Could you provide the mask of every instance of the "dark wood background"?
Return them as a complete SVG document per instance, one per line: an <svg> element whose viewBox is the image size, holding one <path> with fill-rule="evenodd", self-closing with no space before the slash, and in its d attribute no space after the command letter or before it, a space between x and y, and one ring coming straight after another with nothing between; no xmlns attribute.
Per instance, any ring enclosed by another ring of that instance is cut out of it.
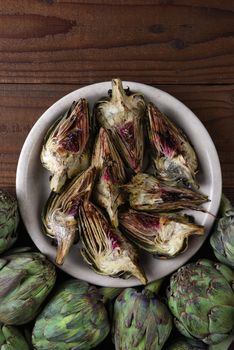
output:
<svg viewBox="0 0 234 350"><path fill-rule="evenodd" d="M161 88L178 98L190 108L205 125L214 141L220 158L223 176L223 190L234 203L234 21L234 0L161 0L149 1L139 0L105 1L89 0L85 1L27 0L1 0L0 5L0 187L15 191L15 174L20 151L30 129L44 111L53 103L64 95L77 88L100 81L109 80L114 77L145 83ZM202 247L203 252L208 248Z"/></svg>

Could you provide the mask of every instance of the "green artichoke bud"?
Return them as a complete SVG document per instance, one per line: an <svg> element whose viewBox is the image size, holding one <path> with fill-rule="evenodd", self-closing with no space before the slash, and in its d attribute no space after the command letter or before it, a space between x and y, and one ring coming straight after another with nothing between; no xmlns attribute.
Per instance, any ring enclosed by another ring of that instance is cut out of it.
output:
<svg viewBox="0 0 234 350"><path fill-rule="evenodd" d="M144 151L144 139L143 120L145 115L146 105L143 97L141 94L135 93L131 94L126 92L123 88L122 83L120 79L112 79L112 95L111 99L105 99L98 101L95 107L95 113L99 122L110 134L115 144L123 159L126 163L134 172L142 171Z"/></svg>
<svg viewBox="0 0 234 350"><path fill-rule="evenodd" d="M138 265L138 255L136 250L125 238L118 229L112 227L98 208L90 202L84 202L83 206L80 209L80 214L79 216L82 228L80 235L82 246L81 253L86 262L93 268L96 273L113 277L120 277L127 278L132 275L139 279L141 283L146 284L146 278L144 273Z"/></svg>
<svg viewBox="0 0 234 350"><path fill-rule="evenodd" d="M199 210L200 205L208 200L208 197L204 195L189 189L180 187L173 187L168 185L161 182L155 177L151 175L140 173L134 176L129 184L123 186L129 193L129 200L130 206L134 209L138 210L155 211L169 211L181 209L192 209Z"/></svg>
<svg viewBox="0 0 234 350"><path fill-rule="evenodd" d="M92 123L90 118L87 100L81 98L78 102L74 102L64 116L57 120L55 122L49 130L45 137L41 155L41 161L43 166L51 172L50 186L52 191L60 192L67 179L69 179L75 176L79 173L88 168L90 159L89 150L91 134L91 127Z"/></svg>
<svg viewBox="0 0 234 350"><path fill-rule="evenodd" d="M78 218L79 207L84 199L89 199L94 181L95 173L95 167L90 167L80 175L75 177L64 191L60 194L51 193L42 214L42 218L46 234L57 242L57 249L56 264L62 265L74 242L78 241L80 228L80 224Z"/></svg>
<svg viewBox="0 0 234 350"><path fill-rule="evenodd" d="M0 190L0 253L2 253L12 246L16 240L17 239L17 235L16 231L19 221L19 216L17 208L17 203L16 199L7 192L4 190Z"/></svg>
<svg viewBox="0 0 234 350"><path fill-rule="evenodd" d="M125 172L124 165L111 140L105 129L101 128L99 133L94 152L92 163L99 171L99 176L98 180L95 185L94 193L94 197L97 204L102 207L105 208L109 216L111 222L113 226L118 227L118 207L124 203L124 199L119 189L119 185L120 185L126 182L126 176Z"/></svg>
<svg viewBox="0 0 234 350"><path fill-rule="evenodd" d="M133 288L126 288L117 298L114 305L113 339L116 350L128 349L145 350L160 350L163 346L170 334L172 327L172 318L166 306L150 291L147 288L140 292Z"/></svg>
<svg viewBox="0 0 234 350"><path fill-rule="evenodd" d="M157 107L150 102L148 105L148 118L149 122L148 129L149 138L154 156L154 163L156 170L157 177L165 181L176 183L181 182L196 188L198 187L195 180L195 175L197 171L198 164L195 152L184 133L169 120L166 115L159 111Z"/></svg>
<svg viewBox="0 0 234 350"><path fill-rule="evenodd" d="M206 350L207 348L207 346L202 342L195 340L187 338L183 338L179 340L172 343L170 346L166 347L166 349L164 350Z"/></svg>
<svg viewBox="0 0 234 350"><path fill-rule="evenodd" d="M32 337L33 344L36 350L62 350L89 349L94 347L100 343L107 335L110 329L108 317L105 307L102 301L102 296L96 287L92 286L85 282L73 279L63 283L36 320Z"/></svg>
<svg viewBox="0 0 234 350"><path fill-rule="evenodd" d="M188 245L188 237L193 234L200 235L204 235L204 227L190 222L188 216L184 216L176 214L161 214L140 212L130 209L121 213L119 217L121 226L127 238L128 238L140 247L148 252L153 253L154 255L166 257L172 257L186 250Z"/></svg>
<svg viewBox="0 0 234 350"><path fill-rule="evenodd" d="M170 279L170 287L168 291L168 304L171 311L175 317L175 324L179 331L185 336L191 338L196 338L207 344L215 344L220 342L226 338L233 330L234 324L234 293L233 289L234 273L231 269L224 265L203 259L197 262L186 265L179 269Z"/></svg>
<svg viewBox="0 0 234 350"><path fill-rule="evenodd" d="M221 218L218 221L213 233L210 238L210 243L213 249L214 253L216 257L219 261L228 265L234 268L234 209L231 204L229 200L223 195L222 197L220 209Z"/></svg>
<svg viewBox="0 0 234 350"><path fill-rule="evenodd" d="M29 346L26 341L24 337L19 330L15 327L4 325L0 325L0 350L30 350Z"/></svg>
<svg viewBox="0 0 234 350"><path fill-rule="evenodd" d="M39 253L31 252L19 252L14 254L4 256L0 260L0 322L10 325L21 325L27 323L35 318L41 305L54 286L56 278L56 273L54 265L47 260L45 256Z"/></svg>

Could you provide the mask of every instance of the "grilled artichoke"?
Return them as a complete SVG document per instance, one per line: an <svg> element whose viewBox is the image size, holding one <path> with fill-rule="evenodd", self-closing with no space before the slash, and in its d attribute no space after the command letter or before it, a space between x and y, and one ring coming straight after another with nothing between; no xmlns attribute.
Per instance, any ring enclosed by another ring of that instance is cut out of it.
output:
<svg viewBox="0 0 234 350"><path fill-rule="evenodd" d="M208 197L202 194L196 192L192 190L180 187L176 187L170 186L161 182L154 176L142 173L138 173L138 174L134 176L129 184L123 186L125 190L127 190L129 194L129 200L130 206L134 209L138 210L155 211L171 211L181 209L194 209L199 210L200 205L208 200Z"/></svg>
<svg viewBox="0 0 234 350"><path fill-rule="evenodd" d="M0 253L2 253L12 246L16 240L17 239L17 235L16 231L19 221L19 216L17 208L17 203L16 199L7 192L4 190L0 190Z"/></svg>
<svg viewBox="0 0 234 350"><path fill-rule="evenodd" d="M139 212L130 209L120 214L120 225L127 237L141 248L149 252L159 256L169 257L173 257L186 249L188 245L188 237L193 234L200 235L204 234L204 227L189 222L189 217L176 214L162 214Z"/></svg>
<svg viewBox="0 0 234 350"><path fill-rule="evenodd" d="M233 331L234 325L234 293L233 289L234 273L231 269L224 265L203 259L197 262L186 265L179 269L170 279L170 287L168 291L168 304L171 311L175 317L175 324L179 331L185 336L191 338L197 338L207 344L212 344L219 343Z"/></svg>
<svg viewBox="0 0 234 350"><path fill-rule="evenodd" d="M42 214L42 218L46 234L57 242L57 250L56 263L60 265L63 264L65 257L66 257L75 241L77 241L79 237L80 225L78 217L79 208L83 200L88 199L91 193L95 175L95 167L90 167L80 175L77 175L68 186L61 194L57 194L51 193Z"/></svg>
<svg viewBox="0 0 234 350"><path fill-rule="evenodd" d="M70 280L63 283L36 320L32 337L33 345L36 350L60 350L89 349L94 347L100 343L107 335L110 329L108 317L105 307L102 301L102 296L98 291L96 287L92 286L85 282L77 280Z"/></svg>
<svg viewBox="0 0 234 350"><path fill-rule="evenodd" d="M222 197L220 209L221 218L218 221L213 233L210 238L210 242L216 257L219 261L228 265L234 268L234 209L231 204L229 200L223 195Z"/></svg>
<svg viewBox="0 0 234 350"><path fill-rule="evenodd" d="M144 284L146 283L146 278L144 273L138 265L138 257L136 249L124 238L119 230L112 227L98 208L90 202L84 202L83 206L80 209L80 213L79 217L82 228L80 235L82 246L81 253L86 262L99 274L115 277L119 276L124 278L128 278L132 275L136 277Z"/></svg>
<svg viewBox="0 0 234 350"><path fill-rule="evenodd" d="M92 165L96 167L99 173L98 179L95 185L94 193L94 197L97 204L102 207L105 208L109 216L111 222L116 228L118 225L118 207L124 203L124 199L119 189L119 185L123 184L126 180L126 176L125 172L124 165L111 140L105 129L101 128L99 132L98 138L96 144L92 161Z"/></svg>
<svg viewBox="0 0 234 350"><path fill-rule="evenodd" d="M123 159L126 163L133 171L137 172L142 171L144 151L144 138L143 125L146 107L144 99L142 95L137 93L129 94L124 90L120 79L112 79L112 95L111 99L105 99L98 101L95 107L95 114L99 122L108 132L111 135L114 142Z"/></svg>
<svg viewBox="0 0 234 350"><path fill-rule="evenodd" d="M41 305L54 286L56 278L56 273L54 265L47 260L43 254L31 252L18 252L13 254L4 256L0 260L0 322L10 325L19 325L27 323L34 319Z"/></svg>
<svg viewBox="0 0 234 350"><path fill-rule="evenodd" d="M192 187L197 188L198 186L195 180L195 175L197 171L198 164L195 152L184 133L171 122L153 103L149 103L147 108L148 112L148 133L153 153L153 158L156 171L157 177L165 181L176 183L181 182Z"/></svg>
<svg viewBox="0 0 234 350"><path fill-rule="evenodd" d="M148 290L146 285L146 289L140 292L133 288L126 288L117 298L114 305L113 339L116 350L130 349L133 350L160 350L169 336L172 328L172 318L167 308L152 292Z"/></svg>
<svg viewBox="0 0 234 350"><path fill-rule="evenodd" d="M4 325L0 325L0 350L30 350L29 346L26 341L24 337L19 330L15 327Z"/></svg>
<svg viewBox="0 0 234 350"><path fill-rule="evenodd" d="M49 130L45 137L41 155L41 161L43 166L51 172L50 186L52 191L60 192L67 179L69 179L75 176L82 171L88 168L90 155L89 154L91 130L92 121L90 119L88 104L87 100L81 98L78 102L74 102L64 116L57 120L55 122Z"/></svg>

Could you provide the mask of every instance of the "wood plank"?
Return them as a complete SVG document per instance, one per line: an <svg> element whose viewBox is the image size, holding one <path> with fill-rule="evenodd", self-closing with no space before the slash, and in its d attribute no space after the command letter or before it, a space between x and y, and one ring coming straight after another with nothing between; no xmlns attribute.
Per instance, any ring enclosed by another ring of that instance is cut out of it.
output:
<svg viewBox="0 0 234 350"><path fill-rule="evenodd" d="M227 0L219 1L184 0L132 1L62 1L46 0L42 1L28 0L21 2L14 0L6 0L1 2L0 11L0 83L73 83L85 84L99 81L108 80L114 76L118 76L126 80L133 80L153 84L181 84L234 83L234 2Z"/></svg>
<svg viewBox="0 0 234 350"><path fill-rule="evenodd" d="M3 85L0 85L0 151L0 187L5 187L14 191L15 181L15 173L18 159L22 145L28 133L41 114L54 102L60 97L81 86L73 85L37 85L33 84L17 85ZM172 94L183 102L194 111L207 128L216 145L220 159L223 173L223 180L224 190L231 195L234 202L234 140L233 136L234 124L233 112L234 100L234 85L222 86L173 86L165 85L159 87Z"/></svg>

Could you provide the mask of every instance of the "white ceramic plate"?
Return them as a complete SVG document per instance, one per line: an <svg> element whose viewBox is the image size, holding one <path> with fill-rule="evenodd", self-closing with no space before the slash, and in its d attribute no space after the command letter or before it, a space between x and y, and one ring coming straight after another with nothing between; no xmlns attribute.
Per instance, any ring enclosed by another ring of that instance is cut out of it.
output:
<svg viewBox="0 0 234 350"><path fill-rule="evenodd" d="M42 232L40 215L43 207L49 195L49 173L42 166L40 162L40 154L44 135L54 120L67 110L73 101L83 97L88 99L91 108L96 100L105 95L111 87L111 82L105 82L87 86L72 92L59 100L48 109L38 120L30 132L23 146L18 163L16 181L16 189L22 218L30 236L40 251L46 255L54 262L56 248L51 245L50 241ZM137 91L143 93L146 99L153 102L185 131L195 149L199 159L199 174L198 179L201 191L210 197L210 202L203 207L216 216L220 201L222 184L219 159L214 145L206 129L190 109L175 98L163 91L143 84L132 82L123 82L124 88L129 87L131 91ZM214 217L207 213L193 212L196 222L206 227L206 234L202 237L191 237L188 250L175 258L167 260L154 259L150 254L141 253L141 262L149 281L163 277L187 262L198 250L205 240L214 221ZM139 281L134 278L126 279L105 277L97 274L84 262L80 254L78 245L74 245L64 264L61 268L69 274L75 277L97 285L125 287L139 285Z"/></svg>

